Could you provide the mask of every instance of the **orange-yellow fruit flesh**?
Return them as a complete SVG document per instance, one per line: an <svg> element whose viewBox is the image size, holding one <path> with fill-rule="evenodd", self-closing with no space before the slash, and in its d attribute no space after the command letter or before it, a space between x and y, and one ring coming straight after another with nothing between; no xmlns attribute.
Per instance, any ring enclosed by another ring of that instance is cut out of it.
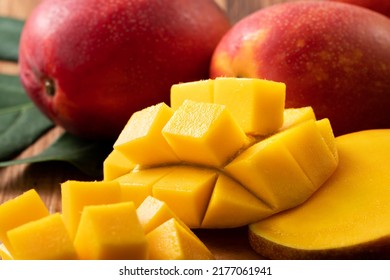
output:
<svg viewBox="0 0 390 280"><path fill-rule="evenodd" d="M191 82L181 83L172 85L170 93L171 109L175 110L179 108L186 99L200 102L213 103L214 95L214 79L209 79L207 80L203 80Z"/></svg>
<svg viewBox="0 0 390 280"><path fill-rule="evenodd" d="M49 212L44 203L38 194L35 189L31 189L12 199L7 201L0 205L0 240L8 250L12 253L12 247L9 242L7 235L7 232L12 229L28 222L36 220L49 215Z"/></svg>
<svg viewBox="0 0 390 280"><path fill-rule="evenodd" d="M317 192L305 203L295 208L250 225L252 245L260 253L272 258L310 258L319 257L324 258L353 257L357 254L362 257L370 255L372 251L382 255L384 249L389 247L390 224L388 220L390 213L390 164L389 160L390 152L390 130L367 130L337 137L336 141L339 157L339 165L335 172ZM276 252L275 248L279 248Z"/></svg>
<svg viewBox="0 0 390 280"><path fill-rule="evenodd" d="M77 233L75 237L74 243L80 259L102 260L129 259L147 259L147 244L143 228L139 222L134 203L130 202L122 202L105 205L94 205L84 207L81 217Z"/></svg>
<svg viewBox="0 0 390 280"><path fill-rule="evenodd" d="M112 151L103 162L103 179L106 181L110 181L115 179L129 172L137 166L132 162L122 153L116 150L112 150Z"/></svg>
<svg viewBox="0 0 390 280"><path fill-rule="evenodd" d="M219 167L224 165L230 157L231 157L246 143L247 139L246 135L229 112L224 105L190 101L192 100L186 100L175 112L164 128L162 133L178 157L184 162L214 167ZM221 141L221 135L230 141Z"/></svg>
<svg viewBox="0 0 390 280"><path fill-rule="evenodd" d="M146 235L149 246L149 258L153 260L211 260L215 258L203 242L198 238L175 219L172 218L159 226Z"/></svg>
<svg viewBox="0 0 390 280"><path fill-rule="evenodd" d="M13 249L12 253L13 259L26 260L49 260L72 259L77 259L77 255L72 240L69 235L61 216L59 213L56 213L37 220L29 222L8 231L7 233L9 241Z"/></svg>

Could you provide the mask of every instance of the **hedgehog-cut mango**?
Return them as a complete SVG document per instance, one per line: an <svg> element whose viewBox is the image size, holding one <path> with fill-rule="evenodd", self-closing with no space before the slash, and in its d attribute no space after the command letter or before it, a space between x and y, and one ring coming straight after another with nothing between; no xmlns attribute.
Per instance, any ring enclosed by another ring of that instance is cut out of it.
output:
<svg viewBox="0 0 390 280"><path fill-rule="evenodd" d="M303 203L331 176L338 164L338 156L331 124L328 119L317 120L311 107L295 108L284 108L285 84L259 79L237 78L218 78L214 80L205 80L174 85L171 90L171 99L172 107L162 103L143 109L132 116L113 146L113 151L118 151L137 167L116 179L123 188L127 188L128 197L134 196L139 203L147 196L153 196L167 203L185 224L191 228L226 228L237 227L249 224ZM157 176L147 177L153 173ZM144 115L146 120L138 116Z"/></svg>

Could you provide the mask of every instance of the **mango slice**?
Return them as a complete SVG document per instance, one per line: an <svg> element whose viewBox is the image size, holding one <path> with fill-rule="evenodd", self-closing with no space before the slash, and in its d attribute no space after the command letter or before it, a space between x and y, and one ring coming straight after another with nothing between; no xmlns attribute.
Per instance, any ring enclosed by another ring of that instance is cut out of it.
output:
<svg viewBox="0 0 390 280"><path fill-rule="evenodd" d="M37 220L29 222L8 231L7 235L12 248L12 256L14 259L25 260L40 260L57 259L55 260L77 259L76 251L73 245L73 242L69 235L61 216L60 213L55 213Z"/></svg>
<svg viewBox="0 0 390 280"><path fill-rule="evenodd" d="M8 231L19 226L31 221L37 220L44 217L48 216L49 212L44 203L34 188L27 191L13 199L7 201L0 205L0 240L9 251L12 252L12 247L9 242L7 234Z"/></svg>
<svg viewBox="0 0 390 280"><path fill-rule="evenodd" d="M156 105L146 108L133 114L119 136L114 145L114 150L117 150L126 155L127 158L132 162L147 165L152 165L164 163L170 163L179 161L177 157L161 133L162 129L171 117L174 111L164 103L161 103Z"/></svg>
<svg viewBox="0 0 390 280"><path fill-rule="evenodd" d="M105 205L92 205L84 207L81 216L76 236L75 235L74 244L80 259L102 260L127 259L147 259L147 244L143 228L139 222L134 203L130 202L122 202L118 203Z"/></svg>
<svg viewBox="0 0 390 280"><path fill-rule="evenodd" d="M61 201L63 218L66 226L72 239L75 237L83 208L88 205L105 204L116 203L121 201L121 192L119 183L115 181L103 181L83 182L71 180L61 183L61 191L62 197Z"/></svg>
<svg viewBox="0 0 390 280"><path fill-rule="evenodd" d="M206 260L212 260L214 257L204 244L193 234L186 229L183 224L172 218L165 222L147 234L146 238L147 238L149 246L149 259L156 260L162 259L169 260L197 260L201 259Z"/></svg>
<svg viewBox="0 0 390 280"><path fill-rule="evenodd" d="M134 162L138 165L130 172L116 179L128 192L127 197L134 200L137 205L148 196L153 196L165 202L188 227L195 228L218 228L242 226L265 218L276 213L296 206L306 201L329 177L335 170L338 164L338 155L332 128L328 119L317 120L311 107L288 109L284 110L285 84L257 79L226 78L173 85L171 99L176 105L175 110L161 104L142 110L156 112L147 117L148 121L141 120L131 117L129 122L134 129L134 136L127 125L114 146L130 159L136 159L130 150L121 149L121 147L132 147L138 155L145 145L135 140L142 126L142 131L152 131L156 138L148 137L148 145L157 147L161 150L157 154L145 152L146 161ZM168 153L174 152L179 162L165 161L159 156L169 145ZM171 113L156 114L163 108ZM161 168L171 170L161 172Z"/></svg>
<svg viewBox="0 0 390 280"><path fill-rule="evenodd" d="M357 132L337 137L336 142L339 158L338 168L317 192L302 205L250 225L250 242L253 248L263 256L275 259L353 259L390 258L390 225L388 221L390 216L390 160L390 129L381 129Z"/></svg>

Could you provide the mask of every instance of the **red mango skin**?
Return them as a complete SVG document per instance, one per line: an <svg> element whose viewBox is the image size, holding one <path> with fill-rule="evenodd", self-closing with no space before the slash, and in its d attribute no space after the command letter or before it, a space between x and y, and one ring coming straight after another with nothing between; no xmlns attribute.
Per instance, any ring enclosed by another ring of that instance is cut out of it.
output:
<svg viewBox="0 0 390 280"><path fill-rule="evenodd" d="M390 1L388 0L327 0L330 1L341 2L351 4L370 9L371 10L375 11L384 15L388 17L390 17Z"/></svg>
<svg viewBox="0 0 390 280"><path fill-rule="evenodd" d="M210 67L210 76L214 78L218 76L237 76L262 78L286 83L286 107L295 107L312 106L317 118L330 118L335 135L373 128L390 128L390 19L376 12L353 5L326 1L307 1L278 4L258 11L237 22L222 39L215 50Z"/></svg>
<svg viewBox="0 0 390 280"><path fill-rule="evenodd" d="M195 1L179 0L45 0L32 12L23 29L20 42L20 79L27 93L35 103L48 117L71 133L87 138L100 139L116 139L133 112L161 102L169 103L170 86L176 83L208 78L210 62L213 50L223 35L230 27L230 23L224 11L211 0L199 0ZM45 85L51 81L54 85L54 89Z"/></svg>

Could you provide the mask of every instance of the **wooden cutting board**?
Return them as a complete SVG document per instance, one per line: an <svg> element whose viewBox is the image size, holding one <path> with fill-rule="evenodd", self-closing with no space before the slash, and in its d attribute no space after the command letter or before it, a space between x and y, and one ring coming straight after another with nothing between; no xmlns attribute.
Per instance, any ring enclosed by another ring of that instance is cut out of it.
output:
<svg viewBox="0 0 390 280"><path fill-rule="evenodd" d="M79 180L90 180L95 178L89 178L71 166L67 164L59 162L52 162L29 165L20 165L4 168L0 168L0 204L14 197L31 188L35 188L41 196L51 212L56 212L61 210L60 199L60 183L70 179ZM216 230L197 230L195 231L215 255L217 259L261 259L262 257L254 252L249 245L247 237L247 228ZM216 0L227 12L230 18L233 23L250 13L256 10L269 5L287 1L279 0ZM41 0L0 0L0 16L8 16L23 19L27 18L31 11ZM37 154L50 144L56 137L62 133L62 129L57 127L50 131L36 142L20 154L18 158L28 157ZM0 62L0 73L7 73L18 74L18 65L6 62Z"/></svg>

